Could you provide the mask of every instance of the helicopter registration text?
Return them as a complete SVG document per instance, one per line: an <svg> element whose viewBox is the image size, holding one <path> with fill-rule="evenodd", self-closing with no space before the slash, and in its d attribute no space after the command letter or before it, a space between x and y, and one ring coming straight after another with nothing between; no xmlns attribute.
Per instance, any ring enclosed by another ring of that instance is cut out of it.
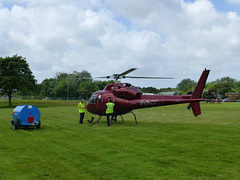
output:
<svg viewBox="0 0 240 180"><path fill-rule="evenodd" d="M153 105L157 103L159 101L157 100L141 100L140 103L140 105Z"/></svg>

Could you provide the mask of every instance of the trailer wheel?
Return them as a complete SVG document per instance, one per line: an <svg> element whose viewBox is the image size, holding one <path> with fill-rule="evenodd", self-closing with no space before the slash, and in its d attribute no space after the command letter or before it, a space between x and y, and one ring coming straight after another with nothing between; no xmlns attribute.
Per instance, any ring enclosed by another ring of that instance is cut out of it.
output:
<svg viewBox="0 0 240 180"><path fill-rule="evenodd" d="M41 121L39 121L39 123L36 127L37 129L40 128L41 124Z"/></svg>
<svg viewBox="0 0 240 180"><path fill-rule="evenodd" d="M13 130L17 130L19 126L17 125L19 125L19 121L16 119L15 118L12 122L12 126Z"/></svg>
<svg viewBox="0 0 240 180"><path fill-rule="evenodd" d="M13 130L17 130L18 128L18 127L13 121L12 129L13 127Z"/></svg>

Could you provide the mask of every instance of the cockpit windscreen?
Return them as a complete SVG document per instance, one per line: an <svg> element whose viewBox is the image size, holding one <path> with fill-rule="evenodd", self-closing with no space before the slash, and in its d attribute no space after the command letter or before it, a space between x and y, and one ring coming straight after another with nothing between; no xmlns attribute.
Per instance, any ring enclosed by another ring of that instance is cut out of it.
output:
<svg viewBox="0 0 240 180"><path fill-rule="evenodd" d="M96 102L97 96L99 95L92 95L89 100L88 103L91 104L95 104Z"/></svg>

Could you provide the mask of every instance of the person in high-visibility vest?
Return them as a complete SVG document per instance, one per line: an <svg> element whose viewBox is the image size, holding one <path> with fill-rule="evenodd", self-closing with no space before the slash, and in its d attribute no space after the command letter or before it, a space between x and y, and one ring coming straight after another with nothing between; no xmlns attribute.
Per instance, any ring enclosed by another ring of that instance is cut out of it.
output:
<svg viewBox="0 0 240 180"><path fill-rule="evenodd" d="M85 113L85 109L86 107L84 103L84 99L82 99L80 103L78 105L80 115L80 119L79 124L83 124L83 121Z"/></svg>
<svg viewBox="0 0 240 180"><path fill-rule="evenodd" d="M113 118L114 111L114 107L115 105L112 101L110 97L109 96L108 103L106 103L106 113L105 111L107 118L107 125L110 126L111 126L110 116L112 116L111 119Z"/></svg>

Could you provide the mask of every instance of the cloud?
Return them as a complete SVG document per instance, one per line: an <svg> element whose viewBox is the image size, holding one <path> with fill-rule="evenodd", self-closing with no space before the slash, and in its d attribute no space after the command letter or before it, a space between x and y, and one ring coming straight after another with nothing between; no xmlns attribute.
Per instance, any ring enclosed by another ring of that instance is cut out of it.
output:
<svg viewBox="0 0 240 180"><path fill-rule="evenodd" d="M227 0L227 2L232 3L240 4L240 0Z"/></svg>
<svg viewBox="0 0 240 180"><path fill-rule="evenodd" d="M234 12L218 12L210 0L197 0L191 3L180 0L167 1L163 0L144 0L140 2L136 0L129 1L107 0L103 1L99 0L81 1L74 0L64 1L51 0L37 1L24 0L20 1L3 1L0 7L0 56L11 56L17 53L27 59L34 74L40 83L43 79L52 77L58 72L69 72L87 70L94 76L103 76L122 72L132 67L140 68L130 75L149 76L170 76L177 77L176 80L160 82L133 81L136 85L145 86L152 85L158 87L174 86L184 78L198 79L204 67L212 69L210 80L215 80L224 76L238 77L240 53L240 17Z"/></svg>

